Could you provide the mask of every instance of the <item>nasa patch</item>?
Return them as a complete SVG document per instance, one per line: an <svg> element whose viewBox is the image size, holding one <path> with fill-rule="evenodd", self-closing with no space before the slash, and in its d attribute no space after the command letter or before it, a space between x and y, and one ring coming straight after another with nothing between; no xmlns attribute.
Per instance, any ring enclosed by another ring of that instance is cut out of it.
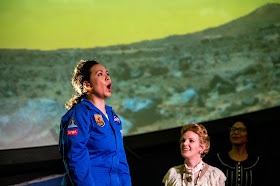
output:
<svg viewBox="0 0 280 186"><path fill-rule="evenodd" d="M74 119L74 117L72 117L71 120L68 125L68 129L72 129L72 130L67 130L67 135L78 135L78 129L73 129L71 128L77 128L78 127Z"/></svg>
<svg viewBox="0 0 280 186"><path fill-rule="evenodd" d="M114 122L118 125L122 124L121 123L121 122L118 116L114 115Z"/></svg>
<svg viewBox="0 0 280 186"><path fill-rule="evenodd" d="M77 135L78 133L78 129L73 129L75 130L69 130L67 131L67 135Z"/></svg>

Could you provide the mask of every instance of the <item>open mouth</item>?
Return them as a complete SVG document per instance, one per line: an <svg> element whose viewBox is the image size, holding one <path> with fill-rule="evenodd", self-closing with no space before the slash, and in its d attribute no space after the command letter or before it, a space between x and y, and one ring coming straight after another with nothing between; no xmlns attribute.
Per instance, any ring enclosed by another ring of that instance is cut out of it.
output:
<svg viewBox="0 0 280 186"><path fill-rule="evenodd" d="M182 148L183 151L190 151L190 148Z"/></svg>
<svg viewBox="0 0 280 186"><path fill-rule="evenodd" d="M110 91L111 90L111 83L107 85L107 87Z"/></svg>

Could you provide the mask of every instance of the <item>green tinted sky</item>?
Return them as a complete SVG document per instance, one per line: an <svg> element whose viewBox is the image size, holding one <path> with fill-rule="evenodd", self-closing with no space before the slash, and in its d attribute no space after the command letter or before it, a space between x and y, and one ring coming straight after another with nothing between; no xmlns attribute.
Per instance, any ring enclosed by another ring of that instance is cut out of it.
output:
<svg viewBox="0 0 280 186"><path fill-rule="evenodd" d="M47 50L61 48L90 48L98 46L103 46L132 43L137 41L161 38L175 34L184 34L202 30L210 27L214 27L228 22L246 14L265 4L275 2L280 2L280 0L0 0L0 48L17 48L38 49Z"/></svg>

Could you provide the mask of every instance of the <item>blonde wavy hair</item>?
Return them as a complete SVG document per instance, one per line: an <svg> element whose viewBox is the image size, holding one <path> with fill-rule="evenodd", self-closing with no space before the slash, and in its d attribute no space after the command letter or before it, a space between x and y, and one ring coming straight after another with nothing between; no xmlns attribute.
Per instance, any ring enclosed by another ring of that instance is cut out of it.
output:
<svg viewBox="0 0 280 186"><path fill-rule="evenodd" d="M195 133L199 136L199 141L201 146L205 146L205 149L201 154L202 159L209 151L210 149L210 137L209 137L206 129L204 125L195 123L190 123L182 127L181 132L180 142L181 144L181 139L184 133L188 132L186 131L191 131Z"/></svg>

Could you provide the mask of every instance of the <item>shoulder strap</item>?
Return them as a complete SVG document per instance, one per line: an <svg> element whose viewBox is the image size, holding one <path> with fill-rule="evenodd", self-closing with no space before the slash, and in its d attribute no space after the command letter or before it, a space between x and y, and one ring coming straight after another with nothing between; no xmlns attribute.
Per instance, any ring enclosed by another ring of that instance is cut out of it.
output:
<svg viewBox="0 0 280 186"><path fill-rule="evenodd" d="M209 165L208 164L204 162L204 166L201 172L201 177L206 173L209 167Z"/></svg>

